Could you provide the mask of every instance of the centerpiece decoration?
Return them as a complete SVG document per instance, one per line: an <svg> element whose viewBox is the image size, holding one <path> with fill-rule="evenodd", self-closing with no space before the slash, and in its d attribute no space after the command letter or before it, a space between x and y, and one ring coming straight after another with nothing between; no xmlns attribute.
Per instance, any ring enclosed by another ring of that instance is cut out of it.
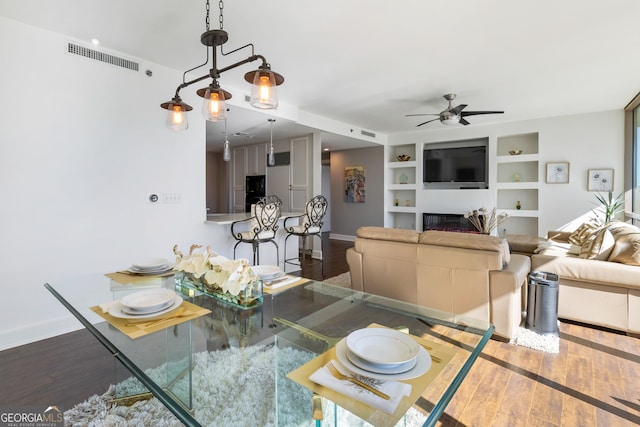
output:
<svg viewBox="0 0 640 427"><path fill-rule="evenodd" d="M495 207L489 211L486 207L464 213L464 217L471 222L479 233L490 235L497 227L507 219L509 215L505 212L503 212L498 214Z"/></svg>
<svg viewBox="0 0 640 427"><path fill-rule="evenodd" d="M241 308L249 308L259 305L262 301L262 283L249 264L248 260L242 259L232 260L213 252L209 246L203 251L199 251L201 245L192 245L187 256L178 250L178 246L174 245L173 250L176 256L176 262L174 267L176 290L185 295L191 297L203 294L231 304Z"/></svg>

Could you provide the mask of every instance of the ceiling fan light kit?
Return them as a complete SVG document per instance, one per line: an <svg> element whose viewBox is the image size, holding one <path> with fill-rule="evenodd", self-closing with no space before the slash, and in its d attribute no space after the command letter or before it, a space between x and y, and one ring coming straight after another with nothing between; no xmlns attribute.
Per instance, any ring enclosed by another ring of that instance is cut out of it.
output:
<svg viewBox="0 0 640 427"><path fill-rule="evenodd" d="M474 115L495 114L503 114L505 111L462 111L468 106L465 104L461 104L453 108L452 101L456 98L456 94L447 94L443 96L448 102L448 107L438 114L409 114L405 117L422 116L438 116L437 118L426 121L415 126L419 127L428 123L438 120L443 124L448 125L456 125L458 124L467 125L471 124L463 117Z"/></svg>
<svg viewBox="0 0 640 427"><path fill-rule="evenodd" d="M227 53L220 51L223 56L231 54L245 48L251 48L251 55L246 58L231 65L220 69L217 68L217 47L222 45L228 41L228 33L223 30L223 0L219 1L219 12L220 29L209 30L209 0L206 0L206 30L201 36L201 43L207 47L207 59L204 64L188 70L183 73L183 83L178 86L172 100L161 104L161 108L167 110L167 126L174 130L184 130L188 128L187 112L194 109L180 99L179 93L181 89L211 77L212 81L209 86L201 89L196 92L203 100L201 111L204 118L209 121L221 121L226 120L226 101L232 98L231 93L221 89L218 80L221 74L245 64L258 60L263 61L257 70L246 73L244 77L246 81L252 84L250 104L256 108L263 109L275 109L278 105L278 99L276 87L284 82L284 77L272 71L270 65L263 56L255 54L253 44L248 44ZM186 74L209 63L209 48L211 48L212 64L208 74L186 82Z"/></svg>

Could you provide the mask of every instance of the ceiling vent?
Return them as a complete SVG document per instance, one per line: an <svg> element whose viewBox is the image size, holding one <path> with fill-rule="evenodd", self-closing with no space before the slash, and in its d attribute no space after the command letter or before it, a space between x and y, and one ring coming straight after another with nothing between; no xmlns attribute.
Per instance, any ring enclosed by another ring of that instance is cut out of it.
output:
<svg viewBox="0 0 640 427"><path fill-rule="evenodd" d="M139 71L139 64L136 62L101 52L86 47L71 43L68 43L68 53L74 54L113 65L136 71Z"/></svg>
<svg viewBox="0 0 640 427"><path fill-rule="evenodd" d="M370 131L361 130L361 135L370 137L375 138L376 136L376 134Z"/></svg>

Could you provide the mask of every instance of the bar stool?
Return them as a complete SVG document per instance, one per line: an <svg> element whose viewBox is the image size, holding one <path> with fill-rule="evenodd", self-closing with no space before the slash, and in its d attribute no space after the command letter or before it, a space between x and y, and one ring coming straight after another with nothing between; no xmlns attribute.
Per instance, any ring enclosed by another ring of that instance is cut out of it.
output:
<svg viewBox="0 0 640 427"><path fill-rule="evenodd" d="M234 221L231 225L231 232L234 238L238 240L234 247L234 259L235 259L237 246L241 243L248 243L252 244L253 254L253 265L259 265L259 246L261 243L272 242L276 247L277 260L276 262L279 266L279 248L275 240L276 232L279 227L277 224L281 214L281 205L276 202L266 203L262 200L251 207L252 216L244 220ZM243 223L249 223L249 229L245 231L236 231L236 227Z"/></svg>
<svg viewBox="0 0 640 427"><path fill-rule="evenodd" d="M321 233L324 217L327 211L328 203L325 197L321 195L317 195L306 203L304 214L286 217L283 226L287 235L285 239L285 265L290 264L302 267L305 256L307 238L315 236L319 237L320 241L321 253L323 252L323 243ZM302 255L294 258L286 258L287 253L286 248L288 237L295 236L302 238ZM324 279L324 269L323 258L320 259L322 276ZM297 219L297 226L291 223ZM311 258L313 254L313 246L311 249Z"/></svg>

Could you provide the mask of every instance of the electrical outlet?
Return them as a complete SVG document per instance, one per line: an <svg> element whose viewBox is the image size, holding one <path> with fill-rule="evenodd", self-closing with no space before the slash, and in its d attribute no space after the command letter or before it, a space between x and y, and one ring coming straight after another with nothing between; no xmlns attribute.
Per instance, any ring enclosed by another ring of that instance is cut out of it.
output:
<svg viewBox="0 0 640 427"><path fill-rule="evenodd" d="M179 193L164 193L163 196L163 203L180 203L181 199L181 194Z"/></svg>

